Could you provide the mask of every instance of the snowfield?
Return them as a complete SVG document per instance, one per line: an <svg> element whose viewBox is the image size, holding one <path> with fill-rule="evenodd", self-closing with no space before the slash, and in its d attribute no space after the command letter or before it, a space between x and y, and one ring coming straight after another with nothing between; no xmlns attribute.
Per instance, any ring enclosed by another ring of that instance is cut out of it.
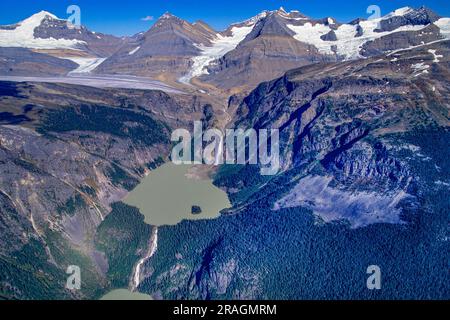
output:
<svg viewBox="0 0 450 320"><path fill-rule="evenodd" d="M379 21L387 19L391 14L378 19L363 21L359 24L362 29L362 35L356 38L358 25L343 24L334 31L336 35L337 41L326 41L321 39L321 36L326 34L333 30L328 25L318 24L313 25L309 22L301 26L287 25L288 28L295 32L294 38L299 41L313 45L323 54L336 54L344 57L347 59L354 59L361 58L360 52L363 45L366 43L388 35L393 33L405 31L419 31L425 28L427 25L409 26L402 26L392 31L382 32L375 32L379 25Z"/></svg>
<svg viewBox="0 0 450 320"><path fill-rule="evenodd" d="M358 25L343 24L335 31L337 41L323 41L320 37L333 30L328 25L318 24L313 25L309 22L301 26L287 25L288 28L295 32L294 38L299 41L313 45L323 54L336 54L344 57L347 59L354 59L361 58L360 52L363 45L368 42L397 32L414 31L420 31L429 25L418 25L414 26L410 25L400 27L392 31L382 32L374 32L378 28L380 22L394 16L402 16L414 10L408 7L404 7L396 10L380 18L360 22L359 25L362 30L362 36L356 37ZM450 39L450 18L442 18L433 23L440 29L441 35L445 38Z"/></svg>

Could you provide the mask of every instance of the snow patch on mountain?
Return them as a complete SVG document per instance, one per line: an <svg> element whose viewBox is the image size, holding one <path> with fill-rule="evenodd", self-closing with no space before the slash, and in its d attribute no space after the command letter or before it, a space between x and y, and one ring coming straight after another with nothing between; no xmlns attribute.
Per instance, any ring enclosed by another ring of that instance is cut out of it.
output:
<svg viewBox="0 0 450 320"><path fill-rule="evenodd" d="M70 60L78 64L80 66L68 73L71 74L84 74L92 72L95 69L103 62L107 59L105 58L86 58L72 57L68 57L64 59L66 59Z"/></svg>
<svg viewBox="0 0 450 320"><path fill-rule="evenodd" d="M440 55L436 53L436 50L430 49L427 51L432 54L434 59L433 60L434 63L438 63L440 62L439 58L443 58L443 55Z"/></svg>
<svg viewBox="0 0 450 320"><path fill-rule="evenodd" d="M434 22L434 26L435 25L440 29L440 33L444 38L449 39L450 39L450 18L442 18Z"/></svg>
<svg viewBox="0 0 450 320"><path fill-rule="evenodd" d="M0 29L0 47L17 47L41 49L75 49L80 45L86 42L72 39L59 39L49 38L45 39L39 38L35 38L34 33L35 28L41 25L42 21L46 18L61 20L51 13L45 11L41 11L18 23L15 28L7 29Z"/></svg>
<svg viewBox="0 0 450 320"><path fill-rule="evenodd" d="M137 47L128 53L130 55L132 55L137 52L140 48L140 46Z"/></svg>
<svg viewBox="0 0 450 320"><path fill-rule="evenodd" d="M411 65L411 68L415 69L417 71L421 71L429 68L430 66L425 64L422 62L420 63L418 63Z"/></svg>
<svg viewBox="0 0 450 320"><path fill-rule="evenodd" d="M431 68L430 67L430 66L423 63L423 62L419 62L421 63L418 63L411 65L411 68L415 70L412 72L416 74L413 75L416 77L423 74L427 74L429 73L427 69Z"/></svg>

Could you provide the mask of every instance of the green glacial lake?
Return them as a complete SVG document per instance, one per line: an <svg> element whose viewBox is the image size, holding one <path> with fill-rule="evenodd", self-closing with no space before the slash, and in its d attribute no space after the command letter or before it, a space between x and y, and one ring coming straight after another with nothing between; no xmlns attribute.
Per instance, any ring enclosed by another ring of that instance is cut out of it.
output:
<svg viewBox="0 0 450 320"><path fill-rule="evenodd" d="M185 219L189 220L210 219L218 217L219 213L222 209L231 207L227 194L225 192L213 185L211 180L201 180L194 178L189 178L186 176L189 170L193 166L187 165L176 165L170 162L165 164L152 172L125 198L124 202L129 205L137 207L145 217L145 222L149 224L157 226L166 225L174 225ZM192 206L198 206L202 211L198 214L192 214Z"/></svg>
<svg viewBox="0 0 450 320"><path fill-rule="evenodd" d="M211 180L192 178L187 176L192 166L188 165L177 166L172 163L167 163L150 173L124 200L125 203L138 208L145 217L145 222L149 224L157 226L166 225L174 225L184 220L189 220L212 219L218 217L220 210L231 207L227 194L223 191L213 185ZM101 300L151 300L151 296L136 292L132 292L126 289L117 289L111 291L101 298ZM191 213L194 207L197 214Z"/></svg>
<svg viewBox="0 0 450 320"><path fill-rule="evenodd" d="M102 297L100 300L152 300L151 296L137 292L132 292L126 289L117 289L111 291Z"/></svg>

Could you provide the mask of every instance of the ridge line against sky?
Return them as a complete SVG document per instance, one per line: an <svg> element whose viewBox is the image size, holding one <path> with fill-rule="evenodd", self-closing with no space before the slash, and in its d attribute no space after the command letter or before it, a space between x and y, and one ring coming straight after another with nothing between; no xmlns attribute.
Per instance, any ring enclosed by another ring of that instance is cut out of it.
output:
<svg viewBox="0 0 450 320"><path fill-rule="evenodd" d="M149 29L158 18L167 11L190 22L200 20L204 21L220 32L232 23L243 21L265 10L276 10L281 7L285 7L286 11L297 10L313 18L321 18L330 16L341 22L348 22L356 18L367 18L371 15L365 11L369 5L379 5L382 15L404 6L418 7L425 5L441 16L450 17L450 6L447 0L358 0L351 1L339 0L311 0L307 1L295 0L224 0L220 2L204 0L132 0L126 1L120 0L76 0L21 0L17 1L3 0L0 4L0 25L10 24L18 22L41 10L46 10L64 19L69 16L66 12L67 7L75 4L81 8L81 23L93 31L123 36L129 36Z"/></svg>

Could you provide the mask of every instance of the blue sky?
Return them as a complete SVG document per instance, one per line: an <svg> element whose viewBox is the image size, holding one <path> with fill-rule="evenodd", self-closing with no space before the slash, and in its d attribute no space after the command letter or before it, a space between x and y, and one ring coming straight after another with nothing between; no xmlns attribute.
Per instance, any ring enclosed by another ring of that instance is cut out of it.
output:
<svg viewBox="0 0 450 320"><path fill-rule="evenodd" d="M424 5L434 10L440 15L450 17L450 9L449 0L299 0L218 0L214 1L202 0L108 0L2 0L0 4L0 24L8 24L17 22L40 10L47 10L62 18L67 18L66 9L70 4L77 4L81 9L82 24L95 31L119 35L128 35L147 30L159 16L168 11L182 18L192 22L201 19L220 31L231 23L244 20L264 10L274 10L282 6L287 10L298 10L307 15L316 18L331 16L342 22L347 22L357 17L368 17L366 10L369 5L375 4L381 8L382 14L386 14L394 9L405 6L419 7ZM153 17L153 20L143 21L143 17Z"/></svg>

